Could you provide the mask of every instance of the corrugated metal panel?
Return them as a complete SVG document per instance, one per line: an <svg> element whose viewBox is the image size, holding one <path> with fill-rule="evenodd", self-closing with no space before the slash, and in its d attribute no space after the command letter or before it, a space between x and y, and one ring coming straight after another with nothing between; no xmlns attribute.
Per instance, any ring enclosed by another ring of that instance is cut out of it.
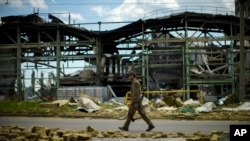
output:
<svg viewBox="0 0 250 141"><path fill-rule="evenodd" d="M110 99L109 98L107 87L91 86L92 87L84 86L82 87L62 87L57 90L57 98L58 100L65 99L70 99L71 97L76 98L78 98L79 97L81 92L83 92L83 94L84 94L98 98L102 101L106 101Z"/></svg>

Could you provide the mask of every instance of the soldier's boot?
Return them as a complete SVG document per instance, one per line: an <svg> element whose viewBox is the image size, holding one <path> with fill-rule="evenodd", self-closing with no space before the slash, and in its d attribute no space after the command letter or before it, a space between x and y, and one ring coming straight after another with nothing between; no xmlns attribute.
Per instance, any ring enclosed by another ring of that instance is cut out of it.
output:
<svg viewBox="0 0 250 141"><path fill-rule="evenodd" d="M148 129L146 129L146 131L150 131L156 127L152 124L153 125L149 125Z"/></svg>
<svg viewBox="0 0 250 141"><path fill-rule="evenodd" d="M128 131L128 128L124 127L119 127L119 129L124 131Z"/></svg>
<svg viewBox="0 0 250 141"><path fill-rule="evenodd" d="M130 124L131 120L130 118L127 118L123 126L121 127L119 127L119 129L124 131L128 131L128 128Z"/></svg>
<svg viewBox="0 0 250 141"><path fill-rule="evenodd" d="M146 129L146 131L150 131L155 128L155 127L151 121L146 115L145 118L144 118L146 122L148 125L148 129Z"/></svg>

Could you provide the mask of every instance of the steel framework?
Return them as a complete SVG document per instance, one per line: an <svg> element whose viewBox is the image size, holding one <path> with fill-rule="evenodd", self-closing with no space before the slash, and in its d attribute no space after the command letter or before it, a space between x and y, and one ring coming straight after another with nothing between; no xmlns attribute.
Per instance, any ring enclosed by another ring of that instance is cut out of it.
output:
<svg viewBox="0 0 250 141"><path fill-rule="evenodd" d="M0 91L2 96L15 91L20 95L23 90L22 85L25 79L24 69L36 70L43 69L52 69L56 71L55 80L55 89L61 87L64 79L68 76L63 69L70 69L71 66L66 67L62 66L62 62L85 60L89 64L97 66L93 79L95 85L119 84L124 85L127 81L123 78L127 71L133 70L137 73L143 84L148 90L153 90L166 89L170 87L173 89L183 89L187 90L196 89L202 90L207 94L215 95L221 97L233 93L238 94L239 80L239 64L243 61L245 71L244 75L245 79L245 83L244 88L246 92L243 97L248 97L250 93L249 87L250 79L250 64L247 58L249 57L250 21L245 18L244 31L245 35L243 37L239 36L240 30L240 18L232 15L221 15L205 14L190 12L184 12L163 17L136 21L116 29L108 31L89 31L83 28L65 24L50 16L53 20L49 22L42 19L38 14L34 14L26 16L15 16L3 17L0 27L0 61L1 65L0 74ZM240 61L239 52L239 42L242 37L245 42L245 59ZM73 81L75 85L86 85L79 78L73 78L80 81ZM25 68L21 66L26 62L31 62L34 66L27 64ZM81 63L78 69L84 67ZM186 99L191 98L188 94ZM42 76L36 79L40 80ZM122 53L125 51L130 53ZM47 66L44 68L39 66Z"/></svg>

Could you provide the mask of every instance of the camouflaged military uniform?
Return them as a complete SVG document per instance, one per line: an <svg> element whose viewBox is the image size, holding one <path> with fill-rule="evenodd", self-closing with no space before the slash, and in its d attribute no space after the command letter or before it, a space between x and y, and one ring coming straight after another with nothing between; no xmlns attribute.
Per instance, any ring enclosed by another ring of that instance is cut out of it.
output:
<svg viewBox="0 0 250 141"><path fill-rule="evenodd" d="M147 123L149 127L148 128L146 131L149 131L153 129L154 127L154 126L151 121L146 115L145 109L144 108L142 104L142 99L140 83L137 79L134 79L131 84L130 90L131 92L131 105L130 105L126 121L125 122L123 127L119 127L119 129L123 130L128 131L128 130L130 123L132 120L136 111L138 111L138 112L143 120Z"/></svg>

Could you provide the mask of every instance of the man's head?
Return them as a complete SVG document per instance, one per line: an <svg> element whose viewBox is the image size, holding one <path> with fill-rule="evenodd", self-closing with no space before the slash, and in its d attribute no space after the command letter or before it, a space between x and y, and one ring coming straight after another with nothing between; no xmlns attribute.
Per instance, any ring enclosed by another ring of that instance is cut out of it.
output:
<svg viewBox="0 0 250 141"><path fill-rule="evenodd" d="M135 79L136 78L136 74L133 72L129 72L128 75L129 80L131 81Z"/></svg>

